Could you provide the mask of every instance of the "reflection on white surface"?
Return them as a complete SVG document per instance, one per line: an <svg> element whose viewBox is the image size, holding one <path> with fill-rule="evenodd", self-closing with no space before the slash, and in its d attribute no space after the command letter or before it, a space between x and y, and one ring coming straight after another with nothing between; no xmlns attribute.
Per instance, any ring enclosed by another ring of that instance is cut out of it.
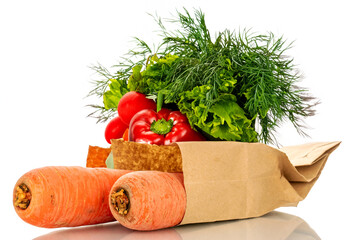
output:
<svg viewBox="0 0 360 240"><path fill-rule="evenodd" d="M212 223L192 224L161 230L146 232L133 231L125 228L117 223L112 223L86 227L82 227L55 231L34 239L39 240L83 240L108 240L112 239L135 240L151 239L158 240L188 240L193 239L202 240L223 239L229 240L233 239L252 240L316 240L321 238L309 226L304 220L296 216L274 211L261 217L243 220L236 220Z"/></svg>
<svg viewBox="0 0 360 240"><path fill-rule="evenodd" d="M236 220L213 223L181 226L176 228L177 232L179 232L183 240L187 239L208 240L219 239L223 240L227 239L256 240L310 240L321 239L309 226L304 220L296 216L274 211L261 217L243 220Z"/></svg>

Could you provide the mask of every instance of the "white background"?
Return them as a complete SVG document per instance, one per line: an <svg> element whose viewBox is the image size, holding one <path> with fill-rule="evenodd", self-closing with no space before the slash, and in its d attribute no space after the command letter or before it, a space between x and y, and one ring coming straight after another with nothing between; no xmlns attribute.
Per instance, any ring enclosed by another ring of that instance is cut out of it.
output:
<svg viewBox="0 0 360 240"><path fill-rule="evenodd" d="M284 146L314 141L342 141L341 145L330 157L318 181L306 199L296 208L282 208L278 210L300 217L306 221L322 239L353 239L358 236L359 196L359 132L358 124L360 117L358 106L359 100L359 43L360 33L358 9L354 1L216 1L112 1L64 1L2 1L0 5L0 123L1 193L1 223L2 235L17 239L29 239L52 231L31 226L23 222L15 213L12 206L12 189L17 179L24 173L34 168L50 165L76 165L85 166L88 145L108 146L103 136L105 124L96 124L96 120L86 117L92 110L85 105L96 103L97 99L84 98L92 87L90 80L98 79L88 67L98 62L108 67L117 63L121 56L132 46L131 37L137 36L151 42L156 38L156 25L147 12L169 18L176 9L199 7L205 12L207 24L212 34L223 29L251 28L259 32L273 31L278 36L282 35L290 41L295 40L294 48L290 52L306 77L299 85L309 88L311 93L322 101L317 108L317 115L305 121L311 128L308 132L312 139L300 137L290 125L284 125L280 130L279 140Z"/></svg>

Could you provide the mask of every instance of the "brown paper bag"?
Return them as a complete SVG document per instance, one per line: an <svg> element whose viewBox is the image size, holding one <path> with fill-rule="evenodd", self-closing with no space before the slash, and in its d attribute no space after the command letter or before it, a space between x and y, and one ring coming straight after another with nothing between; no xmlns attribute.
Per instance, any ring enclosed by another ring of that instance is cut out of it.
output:
<svg viewBox="0 0 360 240"><path fill-rule="evenodd" d="M181 152L184 180L187 197L186 213L181 224L219 221L223 220L249 218L263 215L279 207L286 206L296 206L298 202L304 199L318 178L330 153L338 147L340 142L313 143L296 146L286 147L279 150L260 143L218 142L177 142Z"/></svg>

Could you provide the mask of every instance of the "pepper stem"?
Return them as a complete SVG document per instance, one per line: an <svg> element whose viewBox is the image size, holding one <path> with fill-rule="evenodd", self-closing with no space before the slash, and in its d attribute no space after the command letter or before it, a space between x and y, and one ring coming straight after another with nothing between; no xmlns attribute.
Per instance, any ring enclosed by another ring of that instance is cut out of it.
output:
<svg viewBox="0 0 360 240"><path fill-rule="evenodd" d="M150 127L150 130L155 133L158 134L164 135L170 132L173 126L173 120L171 119L167 121L163 118L162 119L155 121L153 121Z"/></svg>

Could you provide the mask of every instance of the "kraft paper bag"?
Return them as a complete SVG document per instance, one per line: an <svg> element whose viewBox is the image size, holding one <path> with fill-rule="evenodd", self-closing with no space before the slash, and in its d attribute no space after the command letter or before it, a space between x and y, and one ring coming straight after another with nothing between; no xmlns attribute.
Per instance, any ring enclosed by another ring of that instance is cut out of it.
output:
<svg viewBox="0 0 360 240"><path fill-rule="evenodd" d="M181 224L219 221L224 220L249 218L261 216L279 207L288 206L295 206L304 199L318 178L330 154L339 146L340 142L331 142L313 143L277 149L261 143L221 142L177 142L181 152L185 187L187 196L187 203L186 212Z"/></svg>

